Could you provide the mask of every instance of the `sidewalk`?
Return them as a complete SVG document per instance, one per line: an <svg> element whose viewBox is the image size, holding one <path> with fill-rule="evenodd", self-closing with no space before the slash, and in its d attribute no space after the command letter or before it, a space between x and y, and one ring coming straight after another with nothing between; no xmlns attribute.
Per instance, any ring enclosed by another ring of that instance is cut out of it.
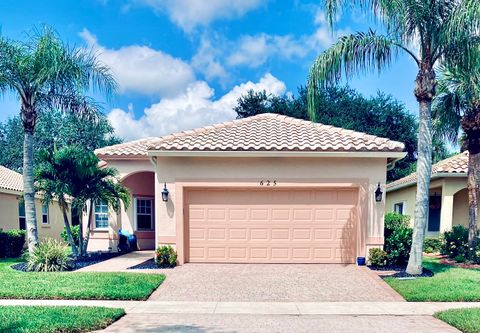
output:
<svg viewBox="0 0 480 333"><path fill-rule="evenodd" d="M127 270L127 268L137 265L146 261L150 259L154 258L154 250L148 250L146 251L136 251L132 252L107 260L100 262L96 264L84 267L75 272L120 272L124 271L133 272L143 272L147 271L150 273L156 273L156 270Z"/></svg>
<svg viewBox="0 0 480 333"><path fill-rule="evenodd" d="M0 306L19 305L32 306L36 305L53 306L98 306L123 308L127 314L240 314L263 315L295 315L299 316L318 315L364 315L419 316L432 315L436 312L456 308L480 307L480 302L360 302L190 302L168 301L112 301L90 300L0 300Z"/></svg>

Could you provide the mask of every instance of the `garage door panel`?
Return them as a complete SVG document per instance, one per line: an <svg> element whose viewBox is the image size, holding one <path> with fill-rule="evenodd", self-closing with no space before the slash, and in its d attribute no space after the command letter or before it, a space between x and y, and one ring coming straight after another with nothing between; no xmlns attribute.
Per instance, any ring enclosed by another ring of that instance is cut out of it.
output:
<svg viewBox="0 0 480 333"><path fill-rule="evenodd" d="M189 237L188 241L187 260L191 262L300 263L354 263L356 234L355 207L357 200L357 191L330 190L253 191L253 197L249 191L215 191L203 190L201 195L187 195L188 215L187 225ZM257 200L250 201L252 197Z"/></svg>

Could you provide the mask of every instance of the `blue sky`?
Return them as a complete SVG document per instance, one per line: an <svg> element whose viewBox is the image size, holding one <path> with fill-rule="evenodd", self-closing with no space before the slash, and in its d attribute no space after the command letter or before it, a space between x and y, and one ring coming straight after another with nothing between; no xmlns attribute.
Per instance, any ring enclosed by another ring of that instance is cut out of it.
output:
<svg viewBox="0 0 480 333"><path fill-rule="evenodd" d="M74 46L93 48L100 60L110 66L120 85L118 95L103 108L119 135L128 140L146 136L156 136L232 119L236 116L232 110L237 98L249 89L266 90L273 94L296 93L297 87L305 84L309 68L316 56L335 41L336 37L326 25L320 1L252 0L97 0L65 1L61 0L1 0L0 5L0 25L3 36L23 40L26 30L46 23L55 28L63 39ZM418 113L412 90L416 72L414 64L407 58L402 56L383 74L363 75L350 81L350 85L366 95L374 94L379 90L391 94L403 102L412 113ZM339 18L336 28L336 36L362 30L375 25L358 13L344 12ZM14 97L6 96L0 102L0 121L18 113L18 103Z"/></svg>

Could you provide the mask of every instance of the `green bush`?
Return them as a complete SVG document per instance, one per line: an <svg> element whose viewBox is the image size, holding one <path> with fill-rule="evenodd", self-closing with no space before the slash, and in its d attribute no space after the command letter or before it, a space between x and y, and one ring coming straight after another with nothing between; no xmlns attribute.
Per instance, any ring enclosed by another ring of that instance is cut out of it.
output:
<svg viewBox="0 0 480 333"><path fill-rule="evenodd" d="M80 245L79 244L80 225L75 225L75 226L71 226L71 230L72 236L74 240L76 246ZM65 227L64 228L60 235L65 242L69 245L71 245L68 238Z"/></svg>
<svg viewBox="0 0 480 333"><path fill-rule="evenodd" d="M45 239L38 244L35 248L32 254L28 256L28 270L32 271L55 272L68 270L70 267L71 259L69 256L70 252L68 246L64 242L53 239Z"/></svg>
<svg viewBox="0 0 480 333"><path fill-rule="evenodd" d="M424 241L424 252L427 253L439 253L442 251L443 243L443 239L441 238L426 238Z"/></svg>
<svg viewBox="0 0 480 333"><path fill-rule="evenodd" d="M177 254L173 247L169 245L165 245L167 246L162 246L157 248L155 254L155 261L158 267L163 268L169 268L174 267L176 266L177 258Z"/></svg>
<svg viewBox="0 0 480 333"><path fill-rule="evenodd" d="M395 213L389 213L385 215L385 224L384 231L385 241L384 250L387 254L387 263L390 265L406 265L408 261L412 240L412 235L413 231L409 224L410 218L407 216Z"/></svg>
<svg viewBox="0 0 480 333"><path fill-rule="evenodd" d="M387 261L387 254L384 250L377 248L371 248L369 251L369 264L373 266L380 267L385 266Z"/></svg>
<svg viewBox="0 0 480 333"><path fill-rule="evenodd" d="M0 230L0 258L12 258L21 257L25 243L25 238L26 232L23 230L14 229L12 230L8 230L6 231Z"/></svg>
<svg viewBox="0 0 480 333"><path fill-rule="evenodd" d="M455 259L457 257L468 257L468 229L461 225L457 225L452 227L452 231L446 231L443 235L444 241L441 253L448 256L450 258Z"/></svg>

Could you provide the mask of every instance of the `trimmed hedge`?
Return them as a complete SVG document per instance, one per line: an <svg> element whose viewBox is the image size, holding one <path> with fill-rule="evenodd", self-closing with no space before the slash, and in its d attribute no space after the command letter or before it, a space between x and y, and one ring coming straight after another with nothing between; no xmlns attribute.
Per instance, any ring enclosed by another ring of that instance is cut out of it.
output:
<svg viewBox="0 0 480 333"><path fill-rule="evenodd" d="M385 220L384 235L385 239L384 250L387 254L387 264L403 266L407 264L412 241L412 236L413 230L409 224L410 218L407 216L395 213L387 213L385 216Z"/></svg>
<svg viewBox="0 0 480 333"><path fill-rule="evenodd" d="M0 258L13 258L20 257L22 254L25 242L26 232L23 230L12 229L14 230L5 230L7 231L0 230Z"/></svg>

